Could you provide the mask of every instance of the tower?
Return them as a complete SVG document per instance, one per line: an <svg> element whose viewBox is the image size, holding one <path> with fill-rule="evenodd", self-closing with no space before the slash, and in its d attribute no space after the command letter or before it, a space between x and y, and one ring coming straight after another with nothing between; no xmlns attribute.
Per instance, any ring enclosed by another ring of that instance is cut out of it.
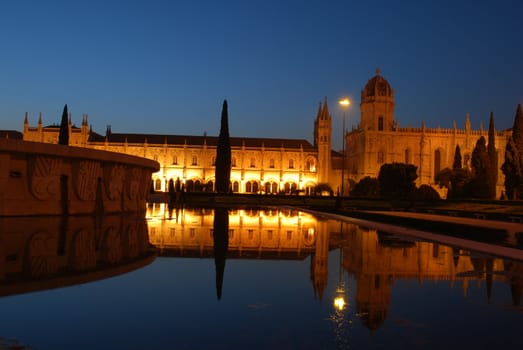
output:
<svg viewBox="0 0 523 350"><path fill-rule="evenodd" d="M331 144L332 122L327 103L327 98L325 96L323 106L321 102L315 122L314 134L315 138L314 143L318 150L318 183L329 183L329 175L331 168Z"/></svg>
<svg viewBox="0 0 523 350"><path fill-rule="evenodd" d="M376 68L376 75L368 81L361 93L360 114L361 112L360 129L366 131L390 131L394 129L394 92L387 80L384 79L380 74L380 69Z"/></svg>

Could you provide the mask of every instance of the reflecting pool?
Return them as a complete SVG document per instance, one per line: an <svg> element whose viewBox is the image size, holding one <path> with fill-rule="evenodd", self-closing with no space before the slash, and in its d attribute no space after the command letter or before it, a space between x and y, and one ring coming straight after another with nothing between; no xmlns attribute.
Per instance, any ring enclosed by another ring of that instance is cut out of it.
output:
<svg viewBox="0 0 523 350"><path fill-rule="evenodd" d="M485 349L497 346L522 344L521 327L523 323L523 263L438 243L406 238L345 222L322 218L294 210L167 209L162 205L150 205L146 219L113 217L98 221L92 218L31 222L0 220L0 349L364 349L425 349L456 348Z"/></svg>

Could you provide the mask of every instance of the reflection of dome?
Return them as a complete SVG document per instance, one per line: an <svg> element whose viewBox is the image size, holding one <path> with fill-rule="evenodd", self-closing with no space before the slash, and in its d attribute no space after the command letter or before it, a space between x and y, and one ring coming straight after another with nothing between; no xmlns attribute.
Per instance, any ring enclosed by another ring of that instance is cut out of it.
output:
<svg viewBox="0 0 523 350"><path fill-rule="evenodd" d="M368 81L364 88L362 92L362 99L365 97L384 96L393 97L393 91L388 81L383 78L380 74L379 68L376 68L376 75Z"/></svg>

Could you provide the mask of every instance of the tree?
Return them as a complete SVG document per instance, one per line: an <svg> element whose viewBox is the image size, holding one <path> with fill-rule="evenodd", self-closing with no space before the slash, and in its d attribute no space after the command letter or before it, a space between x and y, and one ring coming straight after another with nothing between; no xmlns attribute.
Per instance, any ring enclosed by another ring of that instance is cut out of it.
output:
<svg viewBox="0 0 523 350"><path fill-rule="evenodd" d="M505 190L508 199L516 199L523 198L523 191L520 189L523 185L523 179L521 159L520 154L512 137L510 137L506 145L505 152L505 159L501 169L505 176L505 182L504 180Z"/></svg>
<svg viewBox="0 0 523 350"><path fill-rule="evenodd" d="M471 160L472 174L472 179L465 185L464 192L465 196L472 198L489 198L490 194L489 185L489 174L490 164L485 139L482 135L478 140L472 154Z"/></svg>
<svg viewBox="0 0 523 350"><path fill-rule="evenodd" d="M489 165L487 175L489 194L489 199L496 199L496 192L498 173L498 158L495 146L495 138L494 117L492 111L490 115L488 137L488 141L487 152Z"/></svg>
<svg viewBox="0 0 523 350"><path fill-rule="evenodd" d="M423 201L427 201L440 200L441 198L439 194L434 188L429 185L425 184L422 184L415 192L415 199L418 200Z"/></svg>
<svg viewBox="0 0 523 350"><path fill-rule="evenodd" d="M392 198L407 198L416 190L415 181L417 177L417 167L411 164L397 163L391 163L389 164L385 164L381 166L378 177L379 189L379 193L381 197Z"/></svg>
<svg viewBox="0 0 523 350"><path fill-rule="evenodd" d="M453 164L452 169L461 169L462 167L462 158L460 149L459 145L456 145Z"/></svg>
<svg viewBox="0 0 523 350"><path fill-rule="evenodd" d="M358 197L378 197L379 190L379 186L377 178L373 178L366 176L359 181L353 188L350 193L351 196Z"/></svg>
<svg viewBox="0 0 523 350"><path fill-rule="evenodd" d="M62 116L59 132L59 137L58 144L63 145L69 145L69 130L68 111L67 104L65 104Z"/></svg>
<svg viewBox="0 0 523 350"><path fill-rule="evenodd" d="M230 187L231 157L231 149L228 125L228 109L227 100L224 100L222 109L220 133L218 139L215 171L216 185L216 192L221 193L229 193Z"/></svg>
<svg viewBox="0 0 523 350"><path fill-rule="evenodd" d="M523 156L523 114L521 104L518 104L515 118L514 123L512 130L512 138L519 153L520 153L520 157Z"/></svg>

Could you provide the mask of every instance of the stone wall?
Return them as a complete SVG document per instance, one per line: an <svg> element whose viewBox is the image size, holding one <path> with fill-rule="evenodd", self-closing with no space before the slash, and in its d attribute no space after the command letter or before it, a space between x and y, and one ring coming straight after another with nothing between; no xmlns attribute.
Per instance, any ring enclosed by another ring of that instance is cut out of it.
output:
<svg viewBox="0 0 523 350"><path fill-rule="evenodd" d="M18 140L2 139L0 143L0 216L10 216L80 214L131 212L145 212L146 197L150 188L151 174L159 170L158 162L142 158L111 152L45 143Z"/></svg>

